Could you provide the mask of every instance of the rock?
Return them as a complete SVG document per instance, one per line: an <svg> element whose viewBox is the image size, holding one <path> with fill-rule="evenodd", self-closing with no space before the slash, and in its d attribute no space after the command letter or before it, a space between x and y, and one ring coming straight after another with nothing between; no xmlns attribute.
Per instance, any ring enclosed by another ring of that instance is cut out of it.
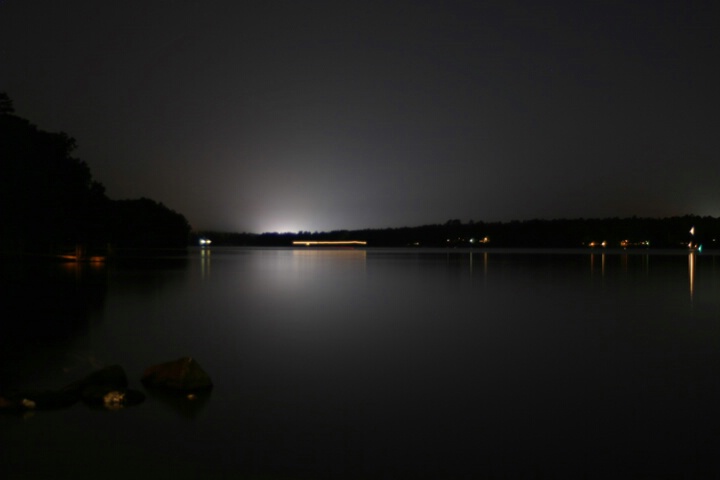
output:
<svg viewBox="0 0 720 480"><path fill-rule="evenodd" d="M14 409L16 407L15 403L7 399L2 396L0 396L0 410L10 409Z"/></svg>
<svg viewBox="0 0 720 480"><path fill-rule="evenodd" d="M81 396L82 401L88 405L94 407L103 407L112 410L116 410L123 407L136 405L145 401L145 395L139 391L122 388L117 388L107 385L92 385L83 389Z"/></svg>
<svg viewBox="0 0 720 480"><path fill-rule="evenodd" d="M119 364L103 368L92 373L80 380L64 387L63 391L75 393L85 403L91 406L103 407L114 410L127 406L137 405L145 400L145 395L138 391L128 389L128 379L124 370Z"/></svg>
<svg viewBox="0 0 720 480"><path fill-rule="evenodd" d="M0 397L0 410L15 410L19 411L32 410L43 410L68 407L81 400L89 406L100 406L111 409L115 409L140 403L145 400L145 395L141 392L128 389L127 375L122 367L118 365L114 365L100 369L77 381L55 391L25 391L11 393Z"/></svg>
<svg viewBox="0 0 720 480"><path fill-rule="evenodd" d="M8 395L0 396L0 412L15 412L24 410L25 408L22 403L22 399L12 396Z"/></svg>
<svg viewBox="0 0 720 480"><path fill-rule="evenodd" d="M134 390L109 390L95 403L92 404L96 406L101 406L109 410L118 410L125 407L139 404L145 400L145 395L141 392Z"/></svg>
<svg viewBox="0 0 720 480"><path fill-rule="evenodd" d="M27 400L28 400L34 404L33 409L52 409L65 408L71 406L77 402L78 398L74 395L69 394L61 391L47 391L34 394L26 393Z"/></svg>
<svg viewBox="0 0 720 480"><path fill-rule="evenodd" d="M80 380L72 383L66 386L61 391L71 393L82 397L85 389L90 388L107 387L110 389L122 390L127 388L128 384L127 376L123 368L118 365L113 365L98 370L92 373Z"/></svg>
<svg viewBox="0 0 720 480"><path fill-rule="evenodd" d="M147 368L144 373L141 380L146 387L155 387L186 392L211 389L213 385L209 376L192 357L184 357L177 360L156 365Z"/></svg>
<svg viewBox="0 0 720 480"><path fill-rule="evenodd" d="M117 391L109 391L103 398L103 404L106 408L111 409L117 409L122 407L125 401L125 393Z"/></svg>
<svg viewBox="0 0 720 480"><path fill-rule="evenodd" d="M42 409L42 410L63 408L68 407L76 403L79 398L75 395L59 391L24 391L7 394L4 398L0 398L0 410L31 410Z"/></svg>

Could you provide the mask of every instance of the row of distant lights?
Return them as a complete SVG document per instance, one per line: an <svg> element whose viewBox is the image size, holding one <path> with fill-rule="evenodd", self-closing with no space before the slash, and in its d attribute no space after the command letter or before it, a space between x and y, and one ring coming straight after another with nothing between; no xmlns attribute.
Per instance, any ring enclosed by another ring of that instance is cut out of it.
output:
<svg viewBox="0 0 720 480"><path fill-rule="evenodd" d="M650 247L650 241L635 242L631 242L628 240L622 240L619 245L624 248L638 246L643 247ZM606 247L607 243L605 240L601 242L592 242L588 243L588 247ZM687 244L687 248L693 249L697 249L700 253L702 250L702 244L694 244L691 242ZM715 240L713 238L713 243Z"/></svg>
<svg viewBox="0 0 720 480"><path fill-rule="evenodd" d="M620 246L624 248L632 246L646 246L646 247L650 245L650 241L632 242L628 241L630 240L620 240ZM588 243L588 247L607 247L607 241L597 242L593 241L593 242Z"/></svg>
<svg viewBox="0 0 720 480"><path fill-rule="evenodd" d="M487 244L490 240L489 237L485 236L484 238L480 239L471 238L468 242L472 244L477 243ZM458 241L462 242L466 241L463 239L458 237ZM447 242L451 242L452 240L447 238Z"/></svg>

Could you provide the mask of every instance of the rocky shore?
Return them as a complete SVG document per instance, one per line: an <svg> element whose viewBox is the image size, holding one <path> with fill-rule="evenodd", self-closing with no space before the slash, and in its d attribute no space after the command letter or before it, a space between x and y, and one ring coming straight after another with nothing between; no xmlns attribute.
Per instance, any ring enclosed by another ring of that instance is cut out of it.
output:
<svg viewBox="0 0 720 480"><path fill-rule="evenodd" d="M146 398L146 394L139 390L130 388L126 371L119 365L112 365L97 370L83 378L56 390L29 390L0 392L0 412L22 412L36 410L49 410L69 407L80 402L92 408L114 410L141 404ZM141 383L148 391L157 390L172 395L183 396L192 400L198 392L206 392L212 389L213 384L209 376L192 357L183 357L177 360L162 363L146 368L141 378Z"/></svg>

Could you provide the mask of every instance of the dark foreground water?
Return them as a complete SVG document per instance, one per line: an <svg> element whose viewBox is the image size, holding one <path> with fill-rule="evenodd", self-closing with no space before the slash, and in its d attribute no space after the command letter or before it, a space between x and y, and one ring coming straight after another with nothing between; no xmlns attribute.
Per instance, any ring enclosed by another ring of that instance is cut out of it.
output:
<svg viewBox="0 0 720 480"><path fill-rule="evenodd" d="M209 397L192 402L151 396L142 405L115 412L88 409L83 405L25 415L0 415L0 478L256 478L702 478L720 475L720 258L712 255L566 252L533 253L401 250L213 249L173 257L100 267L69 265L3 267L2 288L0 390L25 387L56 388L104 365L121 364L129 374L132 388L142 389L139 380L145 366L191 354L211 375L216 386Z"/></svg>

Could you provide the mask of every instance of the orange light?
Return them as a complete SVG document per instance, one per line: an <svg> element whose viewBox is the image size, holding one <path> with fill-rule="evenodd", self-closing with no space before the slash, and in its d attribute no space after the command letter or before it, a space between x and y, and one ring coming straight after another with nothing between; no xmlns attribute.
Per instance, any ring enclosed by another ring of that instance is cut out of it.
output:
<svg viewBox="0 0 720 480"><path fill-rule="evenodd" d="M365 241L361 241L354 240L350 241L293 241L293 245L303 245L307 246L314 245L365 245L368 243Z"/></svg>

